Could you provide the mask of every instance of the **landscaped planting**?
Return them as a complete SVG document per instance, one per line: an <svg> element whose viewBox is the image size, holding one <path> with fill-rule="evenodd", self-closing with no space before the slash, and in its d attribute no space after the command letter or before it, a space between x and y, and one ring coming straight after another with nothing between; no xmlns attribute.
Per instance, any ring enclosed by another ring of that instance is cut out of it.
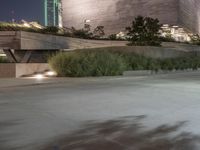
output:
<svg viewBox="0 0 200 150"><path fill-rule="evenodd" d="M0 21L0 31L23 31L30 32L41 33L48 34L59 35L63 35L58 33L59 29L58 27L54 27L52 26L46 27L42 29L37 28L33 27L27 27L19 24L11 23L1 23Z"/></svg>
<svg viewBox="0 0 200 150"><path fill-rule="evenodd" d="M122 75L123 71L140 70L151 70L156 72L160 70L170 71L175 70L180 70L191 69L195 70L200 68L200 57L195 56L163 59L150 58L139 55L132 52L114 51L108 50L103 50L96 49L90 50L78 50L73 52L59 53L49 59L49 63L52 68L57 72L59 76L77 77L96 76L111 76Z"/></svg>
<svg viewBox="0 0 200 150"><path fill-rule="evenodd" d="M4 57L0 57L0 63L8 63L8 60Z"/></svg>
<svg viewBox="0 0 200 150"><path fill-rule="evenodd" d="M57 72L59 76L79 77L94 76L109 76L122 75L122 74L126 68L126 64L124 60L120 55L116 54L106 51L91 51L87 50L89 51L80 51L64 53L59 53L49 59L49 63L52 68Z"/></svg>

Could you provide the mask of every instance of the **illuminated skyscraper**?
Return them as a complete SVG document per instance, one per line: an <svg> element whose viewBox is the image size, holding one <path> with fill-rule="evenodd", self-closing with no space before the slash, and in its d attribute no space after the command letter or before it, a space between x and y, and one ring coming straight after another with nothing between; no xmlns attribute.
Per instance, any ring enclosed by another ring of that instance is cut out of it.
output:
<svg viewBox="0 0 200 150"><path fill-rule="evenodd" d="M45 16L45 26L55 26L62 27L62 7L61 0L44 0L44 4Z"/></svg>

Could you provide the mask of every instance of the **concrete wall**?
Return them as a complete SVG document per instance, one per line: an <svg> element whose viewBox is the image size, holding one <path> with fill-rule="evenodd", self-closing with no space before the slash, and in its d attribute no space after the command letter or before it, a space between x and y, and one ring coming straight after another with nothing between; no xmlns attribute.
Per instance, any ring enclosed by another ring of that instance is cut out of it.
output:
<svg viewBox="0 0 200 150"><path fill-rule="evenodd" d="M29 75L39 72L43 72L49 70L50 70L50 68L48 64L46 63L33 63L29 64L25 63L26 64L20 63L18 64L16 64L16 76L17 78L25 75Z"/></svg>
<svg viewBox="0 0 200 150"><path fill-rule="evenodd" d="M114 33L118 33L123 30L130 25L131 21L138 15L147 16L159 19L161 23L165 23L173 25L180 25L185 27L196 33L200 33L200 0L63 0L63 20L64 26L70 27L73 26L77 28L82 28L85 20L91 20L90 24L94 27L101 25L105 26L106 34Z"/></svg>
<svg viewBox="0 0 200 150"><path fill-rule="evenodd" d="M50 70L50 68L48 64L43 63L27 64L21 64L23 63L19 64L11 63L3 64L5 63L0 63L0 78L17 78L25 75L29 75L33 74L37 72L43 72L47 70Z"/></svg>
<svg viewBox="0 0 200 150"><path fill-rule="evenodd" d="M196 55L196 52L185 51L181 51L181 50L169 47L161 47L143 46L121 46L119 47L110 47L106 48L106 50L117 51L133 52L133 53L141 55L152 58L158 58L162 59L167 58L173 58L187 56L191 56ZM97 48L94 50L104 50L104 48Z"/></svg>
<svg viewBox="0 0 200 150"><path fill-rule="evenodd" d="M25 49L25 50L29 49L36 50L44 50L59 49L68 48L68 44L67 39L66 37L60 36L51 35L35 33L27 32L21 32L20 42L21 48L19 49Z"/></svg>
<svg viewBox="0 0 200 150"><path fill-rule="evenodd" d="M13 49L20 50L18 49L27 50L52 50L59 49L68 48L68 45L67 38L62 36L58 36L45 34L34 33L30 32L18 31L0 31L0 49Z"/></svg>
<svg viewBox="0 0 200 150"><path fill-rule="evenodd" d="M10 63L8 64L4 63L6 64L3 63L0 63L0 78L15 78L16 76L16 68L15 64Z"/></svg>
<svg viewBox="0 0 200 150"><path fill-rule="evenodd" d="M91 20L90 24L94 27L101 25L105 26L106 33L108 34L113 33L117 33L124 30L133 20L136 16L140 15L145 16L149 16L154 18L158 18L162 23L177 24L177 18L178 0L63 0L63 18L64 26L70 27L73 26L77 28L82 28L85 20Z"/></svg>
<svg viewBox="0 0 200 150"><path fill-rule="evenodd" d="M21 33L20 32L10 31L1 31L0 34L0 49L9 49L7 48L14 49L20 49L20 37Z"/></svg>
<svg viewBox="0 0 200 150"><path fill-rule="evenodd" d="M179 0L179 23L182 25L195 32L200 33L200 0Z"/></svg>
<svg viewBox="0 0 200 150"><path fill-rule="evenodd" d="M36 33L27 32L13 31L1 31L0 34L0 49L6 48L5 49L25 50L42 50L40 51L49 50L69 49L85 48L100 47L117 46L121 46L126 44L128 42L124 41L114 41L94 40L89 40L74 38L59 36L52 35L48 35Z"/></svg>
<svg viewBox="0 0 200 150"><path fill-rule="evenodd" d="M88 40L84 39L72 38L68 38L68 41L69 49L76 49L91 48L105 47L120 46L124 46L129 42L125 41L116 41L100 40Z"/></svg>

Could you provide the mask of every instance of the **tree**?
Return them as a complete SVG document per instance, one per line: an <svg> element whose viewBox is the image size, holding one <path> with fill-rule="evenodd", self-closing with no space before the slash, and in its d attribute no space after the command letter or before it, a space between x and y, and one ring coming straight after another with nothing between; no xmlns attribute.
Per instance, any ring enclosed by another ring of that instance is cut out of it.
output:
<svg viewBox="0 0 200 150"><path fill-rule="evenodd" d="M143 46L147 45L154 46L159 46L161 45L161 41L159 39L159 31L161 27L161 26L158 19L154 19L149 17L145 17L139 16L138 17L137 16L133 22L131 27L127 27L126 30L128 31L127 36L128 34L128 40L130 41L129 45L136 45Z"/></svg>
<svg viewBox="0 0 200 150"><path fill-rule="evenodd" d="M94 30L93 32L94 38L100 38L104 36L105 34L104 30L104 26L97 26Z"/></svg>
<svg viewBox="0 0 200 150"><path fill-rule="evenodd" d="M84 24L84 26L83 30L87 32L90 32L91 30L91 25L89 24Z"/></svg>
<svg viewBox="0 0 200 150"><path fill-rule="evenodd" d="M81 29L77 29L73 27L71 28L72 36L75 37L79 38L88 39L92 38L93 34L89 31L91 31L91 26L88 24L84 24L84 27Z"/></svg>

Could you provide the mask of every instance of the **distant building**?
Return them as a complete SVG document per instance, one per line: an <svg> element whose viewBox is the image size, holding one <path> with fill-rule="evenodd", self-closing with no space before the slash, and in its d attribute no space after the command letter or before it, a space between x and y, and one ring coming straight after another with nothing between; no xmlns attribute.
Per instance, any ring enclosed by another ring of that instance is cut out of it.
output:
<svg viewBox="0 0 200 150"><path fill-rule="evenodd" d="M62 27L62 9L61 0L44 0L44 4L45 16L45 26L55 26Z"/></svg>

